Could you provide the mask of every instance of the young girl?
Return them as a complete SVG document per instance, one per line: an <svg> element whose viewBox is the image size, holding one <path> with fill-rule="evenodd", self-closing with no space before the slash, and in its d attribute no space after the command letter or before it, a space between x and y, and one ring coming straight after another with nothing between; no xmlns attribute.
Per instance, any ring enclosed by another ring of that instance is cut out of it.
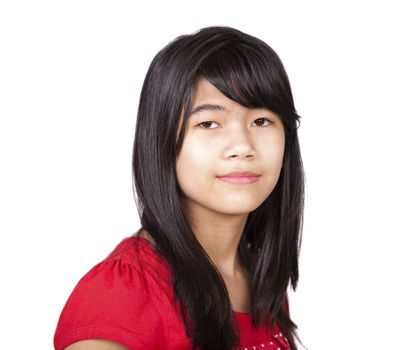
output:
<svg viewBox="0 0 402 350"><path fill-rule="evenodd" d="M301 241L304 195L304 175L297 134L300 116L296 112L287 75L277 54L263 41L230 27L207 27L189 35L180 36L163 48L152 61L144 81L139 103L132 162L136 204L141 218L141 228L130 236L123 239L110 254L82 277L68 299L61 314L54 337L55 350L104 349L112 350L187 349L296 349L297 327L290 318L287 294L289 282L295 291L298 280L298 260Z"/></svg>

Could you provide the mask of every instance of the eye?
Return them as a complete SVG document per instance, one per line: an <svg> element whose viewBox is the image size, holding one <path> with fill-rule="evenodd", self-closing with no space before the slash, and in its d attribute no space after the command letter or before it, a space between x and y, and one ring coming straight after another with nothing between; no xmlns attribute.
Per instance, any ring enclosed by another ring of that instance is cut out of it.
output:
<svg viewBox="0 0 402 350"><path fill-rule="evenodd" d="M212 121L204 121L206 122L202 122L197 125L198 126L205 125L208 127L201 127L204 129L211 129L209 126L212 125L210 124L215 122ZM215 128L211 128L213 129Z"/></svg>
<svg viewBox="0 0 402 350"><path fill-rule="evenodd" d="M260 124L261 120L262 122L267 121L270 123L267 125L260 125L264 127L265 127L272 123L269 119L265 118L259 118L254 121L256 122L257 120Z"/></svg>

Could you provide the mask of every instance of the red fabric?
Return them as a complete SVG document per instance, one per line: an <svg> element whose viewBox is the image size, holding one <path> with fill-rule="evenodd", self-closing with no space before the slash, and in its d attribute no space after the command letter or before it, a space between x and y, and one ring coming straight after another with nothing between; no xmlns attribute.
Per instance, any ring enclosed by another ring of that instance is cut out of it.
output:
<svg viewBox="0 0 402 350"><path fill-rule="evenodd" d="M174 298L173 289L170 282L171 272L166 261L158 254L150 242L141 237L127 237L121 241L111 253L102 261L89 270L78 282L68 299L61 313L54 335L54 346L56 350L61 350L73 343L80 340L94 338L101 338L113 340L133 350L161 349L166 350L191 350L191 339L187 336L179 308L173 302ZM233 312L234 318L239 326L241 343L240 349L269 349L282 350L289 349L287 341L277 324L271 334L264 326L257 329L252 329L251 315L246 313Z"/></svg>

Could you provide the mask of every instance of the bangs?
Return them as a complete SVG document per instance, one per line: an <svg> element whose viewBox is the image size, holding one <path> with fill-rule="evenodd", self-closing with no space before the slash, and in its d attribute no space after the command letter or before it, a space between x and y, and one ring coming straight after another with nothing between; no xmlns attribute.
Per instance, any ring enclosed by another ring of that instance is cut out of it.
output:
<svg viewBox="0 0 402 350"><path fill-rule="evenodd" d="M245 42L234 42L221 48L210 55L201 63L197 73L198 76L203 76L227 97L244 106L250 108L267 108L279 114L286 114L289 103L280 100L279 96L286 95L286 89L283 85L284 78L279 69L282 63L275 62L276 55L273 51L268 49L261 51Z"/></svg>

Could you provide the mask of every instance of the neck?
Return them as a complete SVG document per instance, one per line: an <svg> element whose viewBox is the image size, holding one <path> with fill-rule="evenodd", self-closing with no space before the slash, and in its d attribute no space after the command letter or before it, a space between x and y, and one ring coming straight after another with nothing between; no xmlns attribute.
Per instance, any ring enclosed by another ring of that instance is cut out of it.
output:
<svg viewBox="0 0 402 350"><path fill-rule="evenodd" d="M242 268L238 252L238 247L247 218L247 214L229 215L220 213L212 212L200 206L196 207L192 206L191 209L187 206L185 210L187 218L196 237L220 272L224 277L231 278L235 278L242 272Z"/></svg>

